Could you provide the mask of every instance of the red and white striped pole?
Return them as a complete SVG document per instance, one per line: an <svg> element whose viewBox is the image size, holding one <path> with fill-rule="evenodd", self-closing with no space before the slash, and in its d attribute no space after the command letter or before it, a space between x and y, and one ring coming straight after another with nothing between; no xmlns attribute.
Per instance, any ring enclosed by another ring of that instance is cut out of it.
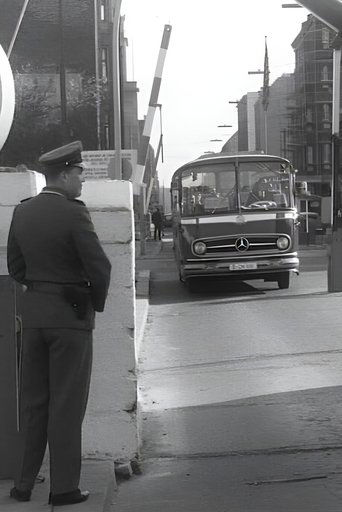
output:
<svg viewBox="0 0 342 512"><path fill-rule="evenodd" d="M147 115L146 117L138 151L136 172L133 181L139 185L143 183L146 162L154 117L157 106L162 74L166 55L169 43L172 28L171 25L165 25L161 44L158 59L151 93L149 103Z"/></svg>

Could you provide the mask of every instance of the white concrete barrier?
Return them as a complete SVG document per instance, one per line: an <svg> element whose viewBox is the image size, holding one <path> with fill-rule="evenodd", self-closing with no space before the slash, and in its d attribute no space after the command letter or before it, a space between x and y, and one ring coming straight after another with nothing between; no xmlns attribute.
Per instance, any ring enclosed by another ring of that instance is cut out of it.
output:
<svg viewBox="0 0 342 512"><path fill-rule="evenodd" d="M132 184L127 181L94 181L85 181L81 198L88 206L98 235L112 264L112 279L105 311L97 316L94 337L94 364L90 397L85 422L83 447L85 454L92 456L105 455L131 460L137 453L138 449L136 414L136 389L134 340L135 318L134 233Z"/></svg>
<svg viewBox="0 0 342 512"><path fill-rule="evenodd" d="M94 359L89 403L83 428L83 456L93 457L130 460L137 454L138 448L136 413L136 389L134 335L135 325L134 233L132 184L127 181L111 181L89 181L85 183L81 198L88 206L97 232L104 249L112 264L112 276L108 299L104 313L97 314L94 335ZM44 177L34 172L16 173L5 173L0 173L0 274L7 274L6 257L6 247L9 227L14 207L24 198L36 195L44 185Z"/></svg>

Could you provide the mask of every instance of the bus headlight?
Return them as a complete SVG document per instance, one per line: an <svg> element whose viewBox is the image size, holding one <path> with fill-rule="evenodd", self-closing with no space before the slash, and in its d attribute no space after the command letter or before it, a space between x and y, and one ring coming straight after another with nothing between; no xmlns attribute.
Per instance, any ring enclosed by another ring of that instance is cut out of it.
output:
<svg viewBox="0 0 342 512"><path fill-rule="evenodd" d="M283 236L280 236L277 240L276 244L277 244L278 249L283 250L287 249L289 246L290 242L288 238Z"/></svg>
<svg viewBox="0 0 342 512"><path fill-rule="evenodd" d="M197 255L201 255L205 254L206 250L206 244L203 242L196 242L193 247L194 251Z"/></svg>

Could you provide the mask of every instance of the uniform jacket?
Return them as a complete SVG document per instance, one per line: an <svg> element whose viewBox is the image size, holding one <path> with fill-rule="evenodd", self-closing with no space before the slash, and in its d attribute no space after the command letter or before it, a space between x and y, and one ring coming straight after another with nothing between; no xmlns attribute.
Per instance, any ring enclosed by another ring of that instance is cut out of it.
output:
<svg viewBox="0 0 342 512"><path fill-rule="evenodd" d="M88 312L85 319L80 320L61 294L54 291L29 289L22 294L21 305L24 327L62 327L88 329L93 328L94 311L103 311L110 281L111 265L103 250L96 233L87 208L82 201L68 199L60 189L46 187L40 194L23 202L15 208L9 233L7 257L9 274L18 282L23 284L40 283L78 284L87 282L91 285L85 290L89 297Z"/></svg>
<svg viewBox="0 0 342 512"><path fill-rule="evenodd" d="M163 218L161 212L159 211L154 211L152 215L152 222L155 226L160 227L162 227L163 222Z"/></svg>

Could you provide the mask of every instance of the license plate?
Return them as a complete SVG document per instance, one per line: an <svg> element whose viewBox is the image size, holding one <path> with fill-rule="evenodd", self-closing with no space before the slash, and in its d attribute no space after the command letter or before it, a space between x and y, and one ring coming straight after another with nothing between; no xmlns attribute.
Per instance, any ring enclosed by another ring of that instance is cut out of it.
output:
<svg viewBox="0 0 342 512"><path fill-rule="evenodd" d="M229 269L233 271L235 270L239 271L240 270L250 270L257 269L257 264L255 263L233 263L229 265Z"/></svg>

